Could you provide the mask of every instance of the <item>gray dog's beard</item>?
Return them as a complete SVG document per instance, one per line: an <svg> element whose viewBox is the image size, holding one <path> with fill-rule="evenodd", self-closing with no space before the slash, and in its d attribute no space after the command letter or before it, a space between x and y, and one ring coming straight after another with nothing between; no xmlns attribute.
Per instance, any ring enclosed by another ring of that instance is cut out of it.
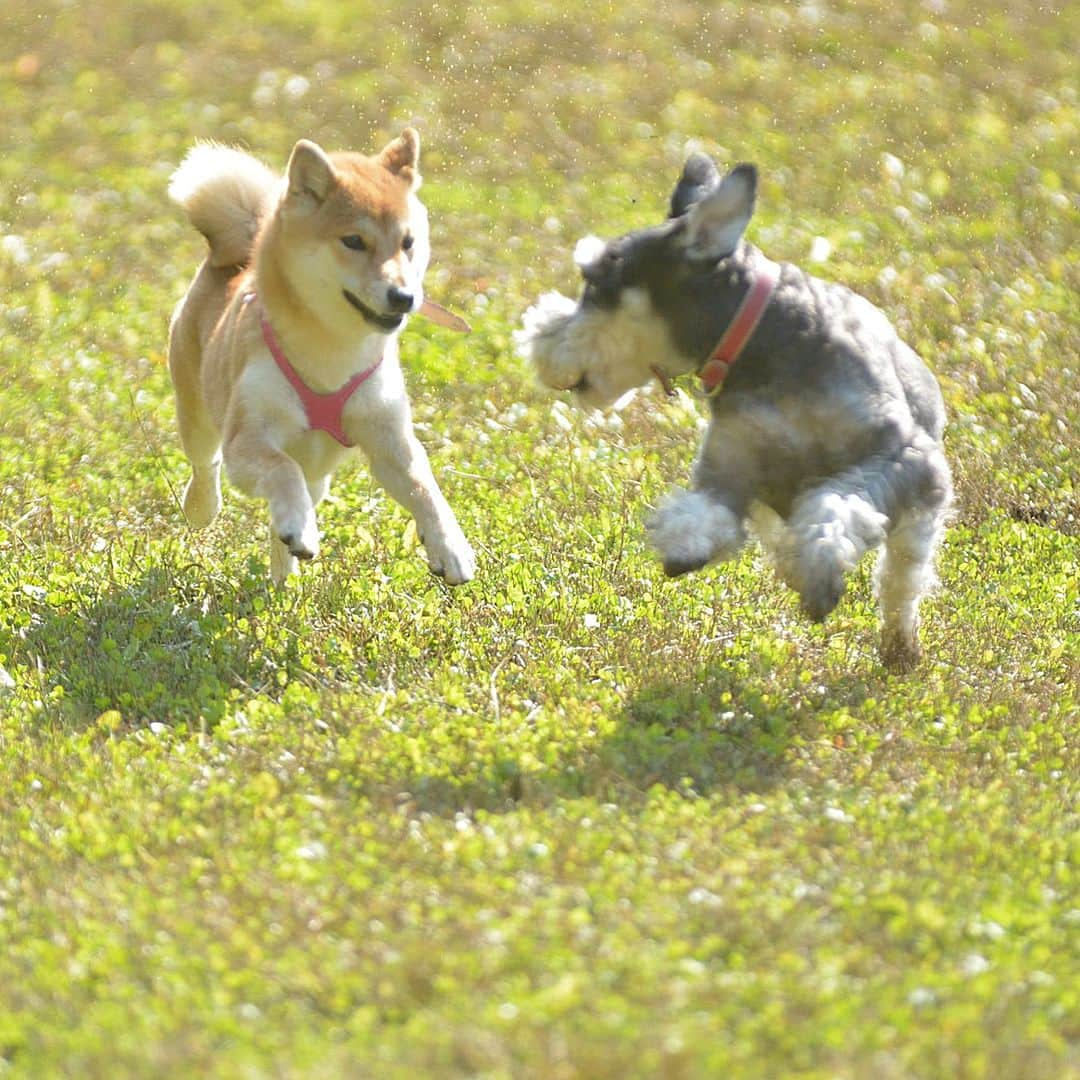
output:
<svg viewBox="0 0 1080 1080"><path fill-rule="evenodd" d="M543 382L554 388L570 388L579 381L585 369L585 359L567 347L566 335L567 329L578 310L577 302L557 292L547 292L523 314L523 329L513 333L515 344L520 354L535 365Z"/></svg>

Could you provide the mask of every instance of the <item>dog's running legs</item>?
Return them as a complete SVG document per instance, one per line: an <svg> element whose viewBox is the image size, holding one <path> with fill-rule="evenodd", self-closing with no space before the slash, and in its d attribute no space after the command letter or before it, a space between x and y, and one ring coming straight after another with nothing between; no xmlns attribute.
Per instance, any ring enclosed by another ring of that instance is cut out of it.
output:
<svg viewBox="0 0 1080 1080"><path fill-rule="evenodd" d="M475 575L475 555L434 477L425 450L407 426L395 431L392 439L383 431L381 440L365 446L375 478L392 497L413 515L433 573L444 578L448 584L455 585L469 581Z"/></svg>
<svg viewBox="0 0 1080 1080"><path fill-rule="evenodd" d="M197 437L182 437L182 442L192 467L192 474L183 494L183 509L189 524L196 529L203 528L212 522L221 509L220 474L221 461L220 444L215 431L205 439L201 431Z"/></svg>
<svg viewBox="0 0 1080 1080"><path fill-rule="evenodd" d="M298 570L298 560L289 546L280 538L271 520L269 534L270 556L270 571L272 580L279 585ZM330 475L306 479L306 485L313 509L326 497L330 480Z"/></svg>
<svg viewBox="0 0 1080 1080"><path fill-rule="evenodd" d="M282 451L267 443L261 435L243 430L232 434L225 442L225 461L231 481L243 492L266 499L269 505L271 528L271 576L277 585L296 569L295 558L312 559L318 555L319 537L313 500L303 473L297 463Z"/></svg>
<svg viewBox="0 0 1080 1080"><path fill-rule="evenodd" d="M677 576L703 567L709 563L734 556L746 541L746 532L743 520L715 496L703 490L686 491L677 489L670 494L646 523L650 543L660 556L667 576Z"/></svg>
<svg viewBox="0 0 1080 1080"><path fill-rule="evenodd" d="M200 369L197 343L186 340L187 335L174 326L169 345L169 365L175 392L177 420L182 446L193 471L183 495L183 510L190 525L197 529L209 525L221 508L220 481L221 451L221 437L205 408L199 383Z"/></svg>
<svg viewBox="0 0 1080 1080"><path fill-rule="evenodd" d="M935 553L943 532L944 514L941 510L920 510L905 513L888 534L877 570L877 588L883 621L880 654L884 666L895 671L908 671L917 664L920 657L918 638L920 601L936 582L933 564Z"/></svg>
<svg viewBox="0 0 1080 1080"><path fill-rule="evenodd" d="M849 469L803 493L795 502L788 520L787 532L778 552L779 575L799 593L803 609L812 620L821 621L834 609L843 594L846 576L864 554L882 542L888 522L889 503L893 502L892 481L887 471L892 463L877 461Z"/></svg>

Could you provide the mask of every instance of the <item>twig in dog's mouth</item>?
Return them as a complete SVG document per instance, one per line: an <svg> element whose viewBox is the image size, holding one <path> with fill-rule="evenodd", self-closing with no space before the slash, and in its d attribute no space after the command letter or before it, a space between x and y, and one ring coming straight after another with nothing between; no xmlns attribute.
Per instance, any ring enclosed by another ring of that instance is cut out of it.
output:
<svg viewBox="0 0 1080 1080"><path fill-rule="evenodd" d="M675 393L674 387L671 378L657 365L653 365L650 369L653 374L660 383L664 393L668 397L673 397Z"/></svg>
<svg viewBox="0 0 1080 1080"><path fill-rule="evenodd" d="M419 309L419 313L437 324L459 332L470 333L472 328L466 320L431 300L425 299Z"/></svg>

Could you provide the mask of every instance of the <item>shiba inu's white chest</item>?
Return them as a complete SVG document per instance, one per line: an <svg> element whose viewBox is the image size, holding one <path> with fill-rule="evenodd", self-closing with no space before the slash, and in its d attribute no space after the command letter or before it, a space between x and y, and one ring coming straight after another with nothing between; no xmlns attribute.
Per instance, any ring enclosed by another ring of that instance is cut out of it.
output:
<svg viewBox="0 0 1080 1080"><path fill-rule="evenodd" d="M340 404L340 411L334 414L335 425L345 442L315 423L299 393L268 353L254 358L247 365L238 387L238 398L246 414L257 420L269 440L296 460L307 475L328 473L357 446L366 446L379 439L379 430L407 415L408 407L394 339L386 341L384 355L365 349L358 352L352 363L339 365L346 375L342 385L348 382L349 366L356 373L371 370L371 374Z"/></svg>

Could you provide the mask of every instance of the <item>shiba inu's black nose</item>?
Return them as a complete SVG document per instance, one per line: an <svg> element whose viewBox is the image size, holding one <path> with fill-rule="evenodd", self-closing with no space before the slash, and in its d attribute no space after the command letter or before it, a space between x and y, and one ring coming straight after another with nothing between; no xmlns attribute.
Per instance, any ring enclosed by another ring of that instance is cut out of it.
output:
<svg viewBox="0 0 1080 1080"><path fill-rule="evenodd" d="M411 311L414 305L415 297L413 293L401 288L397 286L390 286L387 291L387 302L391 311L404 313Z"/></svg>

